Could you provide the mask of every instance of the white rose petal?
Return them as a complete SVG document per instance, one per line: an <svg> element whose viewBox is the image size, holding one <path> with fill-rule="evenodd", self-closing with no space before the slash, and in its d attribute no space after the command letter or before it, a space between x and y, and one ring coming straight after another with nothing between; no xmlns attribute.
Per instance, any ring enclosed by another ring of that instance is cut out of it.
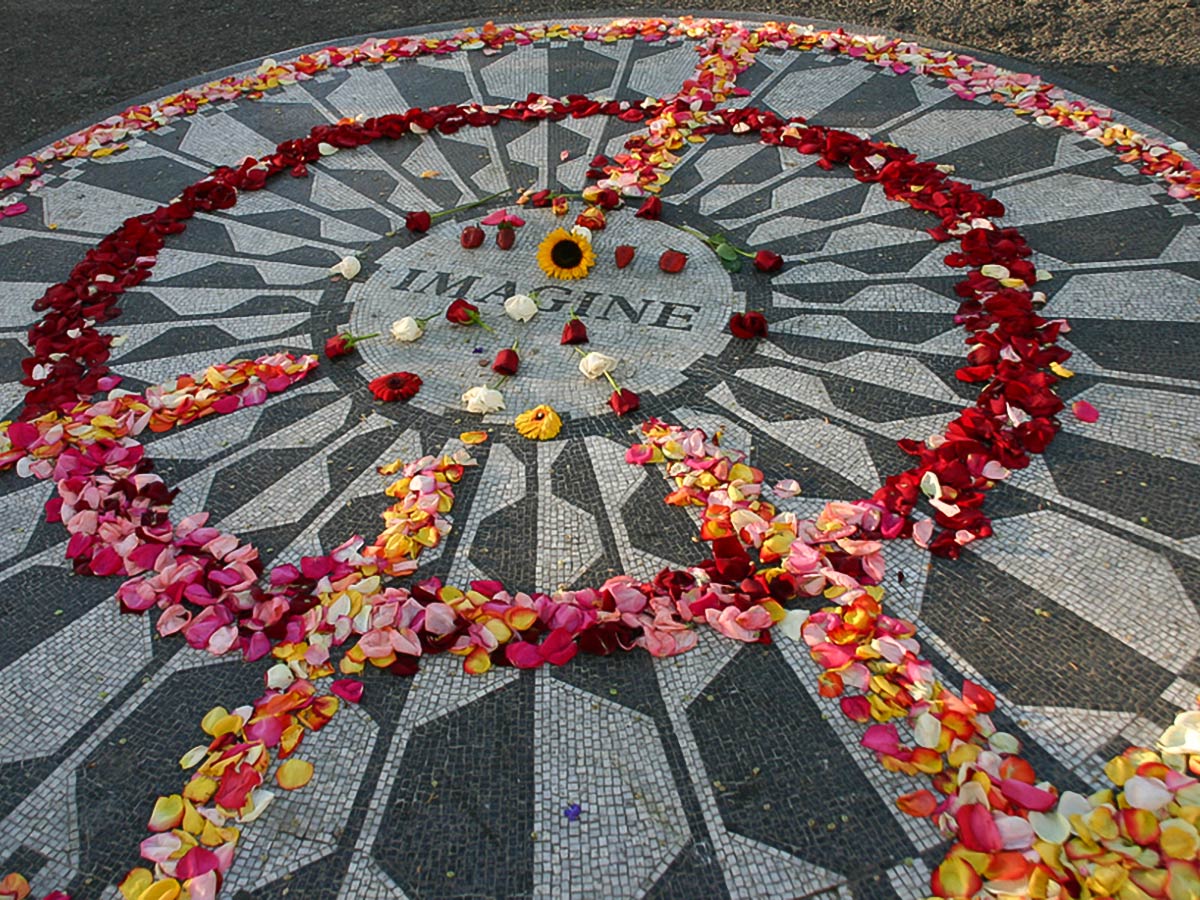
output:
<svg viewBox="0 0 1200 900"><path fill-rule="evenodd" d="M504 399L500 392L484 385L480 385L470 389L462 395L462 400L467 406L468 412L484 414L494 412L504 408Z"/></svg>
<svg viewBox="0 0 1200 900"><path fill-rule="evenodd" d="M1068 819L1072 816L1077 815L1087 816L1094 807L1087 797L1072 791L1065 791L1060 796L1056 811Z"/></svg>
<svg viewBox="0 0 1200 900"><path fill-rule="evenodd" d="M1029 814L1029 821L1038 837L1047 842L1057 844L1065 843L1072 832L1067 818L1060 813L1054 811L1047 813L1032 811Z"/></svg>
<svg viewBox="0 0 1200 900"><path fill-rule="evenodd" d="M534 299L524 294L516 294L506 299L504 303L504 312L512 319L516 321L527 322L539 311Z"/></svg>
<svg viewBox="0 0 1200 900"><path fill-rule="evenodd" d="M250 811L236 816L237 822L246 823L253 822L266 810L275 797L274 793L265 789L254 789L250 795L251 807Z"/></svg>
<svg viewBox="0 0 1200 900"><path fill-rule="evenodd" d="M339 148L326 142L319 142L318 147L318 151L321 156L329 156L338 152Z"/></svg>
<svg viewBox="0 0 1200 900"><path fill-rule="evenodd" d="M795 610L787 610L782 620L776 624L776 628L779 632L786 636L798 641L802 639L802 627L808 615L804 612Z"/></svg>
<svg viewBox="0 0 1200 900"><path fill-rule="evenodd" d="M990 748L998 752L1014 755L1020 752L1020 745L1017 739L1011 734L1004 732L995 732L989 739L989 744Z"/></svg>
<svg viewBox="0 0 1200 900"><path fill-rule="evenodd" d="M935 749L940 741L942 728L941 724L931 713L924 713L916 718L913 729L915 743L924 748Z"/></svg>
<svg viewBox="0 0 1200 900"><path fill-rule="evenodd" d="M617 364L617 360L599 352L593 351L584 355L579 363L579 371L590 380L594 380L612 372Z"/></svg>
<svg viewBox="0 0 1200 900"><path fill-rule="evenodd" d="M357 258L352 256L347 256L330 268L330 274L339 275L348 280L353 279L361 270L361 264Z"/></svg>
<svg viewBox="0 0 1200 900"><path fill-rule="evenodd" d="M410 316L406 316L392 323L391 330L391 336L396 340L402 342L410 342L415 341L421 337L423 333L423 329L414 317Z"/></svg>
<svg viewBox="0 0 1200 900"><path fill-rule="evenodd" d="M1172 793L1160 779L1134 775L1124 785L1124 798L1131 808L1154 811L1164 808L1172 799Z"/></svg>
<svg viewBox="0 0 1200 900"><path fill-rule="evenodd" d="M279 690L285 690L295 681L295 677L285 663L278 663L267 670L266 677L266 684L268 688Z"/></svg>
<svg viewBox="0 0 1200 900"><path fill-rule="evenodd" d="M585 239L590 242L592 235L591 229L581 225L574 225L571 230L571 234Z"/></svg>

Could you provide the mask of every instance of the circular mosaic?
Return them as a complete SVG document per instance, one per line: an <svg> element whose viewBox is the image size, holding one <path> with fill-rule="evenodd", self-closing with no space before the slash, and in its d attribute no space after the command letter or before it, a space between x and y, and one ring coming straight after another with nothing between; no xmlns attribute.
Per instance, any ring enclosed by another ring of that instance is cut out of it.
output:
<svg viewBox="0 0 1200 900"><path fill-rule="evenodd" d="M1193 707L1200 692L1196 480L1200 174L1187 147L1036 79L916 45L792 26L627 21L390 37L276 62L105 120L0 173L0 351L6 367L0 489L11 512L0 536L0 675L11 696L0 716L0 866L4 889L98 897L521 897L1072 896L1092 894L1192 896L1200 741ZM555 280L538 267L538 243L578 220L590 226L596 263L583 279ZM490 216L523 219L504 250ZM327 341L379 332L342 354ZM1084 851L1098 834L1120 865ZM411 372L384 399L377 378ZM450 321L465 300L479 320Z"/></svg>

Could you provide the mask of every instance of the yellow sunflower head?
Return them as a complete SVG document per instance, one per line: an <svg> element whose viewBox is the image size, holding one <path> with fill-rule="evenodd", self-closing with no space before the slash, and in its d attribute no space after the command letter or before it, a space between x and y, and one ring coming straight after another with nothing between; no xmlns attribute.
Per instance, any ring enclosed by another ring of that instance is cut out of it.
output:
<svg viewBox="0 0 1200 900"><path fill-rule="evenodd" d="M518 415L515 420L515 427L523 437L533 440L550 440L557 436L561 429L562 421L560 417L552 407L543 404L526 411Z"/></svg>
<svg viewBox="0 0 1200 900"><path fill-rule="evenodd" d="M567 280L585 278L596 261L589 239L557 227L538 246L537 261L542 270L551 277Z"/></svg>

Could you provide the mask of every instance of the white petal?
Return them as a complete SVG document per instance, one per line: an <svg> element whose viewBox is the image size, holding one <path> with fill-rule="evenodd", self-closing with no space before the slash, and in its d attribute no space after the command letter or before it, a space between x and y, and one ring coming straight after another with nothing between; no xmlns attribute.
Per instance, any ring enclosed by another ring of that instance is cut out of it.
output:
<svg viewBox="0 0 1200 900"><path fill-rule="evenodd" d="M1065 816L1057 812L1043 813L1032 810L1029 814L1029 821L1038 837L1048 842L1061 845L1067 841L1071 833L1070 824Z"/></svg>
<svg viewBox="0 0 1200 900"><path fill-rule="evenodd" d="M935 749L938 745L941 735L941 724L931 713L924 713L917 717L913 727L915 743L924 748Z"/></svg>
<svg viewBox="0 0 1200 900"><path fill-rule="evenodd" d="M1143 810L1154 811L1161 809L1171 802L1172 794L1160 779L1135 775L1124 784L1124 793L1126 801L1130 807Z"/></svg>

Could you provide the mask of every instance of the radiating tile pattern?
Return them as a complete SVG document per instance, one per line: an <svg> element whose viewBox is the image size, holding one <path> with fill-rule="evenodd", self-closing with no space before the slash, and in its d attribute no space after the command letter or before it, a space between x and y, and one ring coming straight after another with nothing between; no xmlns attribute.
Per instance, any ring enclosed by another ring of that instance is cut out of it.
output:
<svg viewBox="0 0 1200 900"><path fill-rule="evenodd" d="M125 296L113 366L135 388L219 361L277 350L309 353L340 327L382 332L401 315L435 316L458 295L476 302L496 334L434 321L419 344L376 340L264 405L146 441L164 479L181 489L176 514L206 510L280 561L377 531L387 501L377 464L458 447L458 432L483 426L492 432L457 491L450 534L421 571L459 582L496 576L518 590L594 584L621 571L640 576L699 558L693 516L664 506L660 476L624 463L632 423L606 413L607 385L583 380L557 333L573 308L650 414L723 432L769 479L797 478L804 492L780 505L810 515L826 500L863 497L908 463L894 441L936 433L974 393L953 377L965 349L952 321L954 279L922 216L810 158L725 135L686 149L665 195L671 221L784 254L789 267L770 280L750 270L729 276L694 238L620 212L596 239L598 265L587 281L548 285L533 263L536 243L557 221L531 209L514 250L460 250L456 234L477 212L448 217L419 239L402 228L406 210L441 209L528 184L578 191L592 155L617 152L636 126L597 117L385 143L324 158L305 179L282 178L226 212L201 215L163 253L151 279ZM694 653L661 662L640 654L577 659L561 670L465 676L454 659L431 660L412 681L368 672L365 700L303 746L318 774L250 827L227 885L240 898L639 897L922 897L944 843L928 824L901 815L891 801L912 782L882 770L857 743L858 730L818 693L802 646L744 647L706 633ZM1049 452L989 497L996 535L952 563L906 545L888 549L890 609L917 620L936 669L952 685L968 676L998 692L1000 726L1021 736L1039 769L1065 787L1094 787L1101 758L1153 734L1200 689L1200 516L1195 501L1200 460L1200 221L1196 210L1083 137L1034 125L986 102L964 103L927 78L901 77L849 59L764 51L742 78L752 104L897 141L1001 198L1053 277L1047 314L1070 317L1074 377L1060 391L1102 410L1093 426L1071 419ZM50 489L6 474L0 482L8 513L0 530L0 678L9 699L0 715L0 868L26 871L38 892L64 886L78 898L102 897L135 858L154 796L178 788L178 757L199 740L198 720L210 706L246 703L260 692L264 665L214 660L154 635L150 620L116 613L112 583L70 575L61 530L39 520ZM488 56L469 54L331 72L256 100L219 104L104 159L66 163L30 201L31 212L0 224L0 415L16 408L30 302L121 220L169 199L205 172L339 118L475 99L500 104L536 91L636 98L673 93L697 60L688 45L545 43ZM495 350L519 339L523 372L504 386L508 408L481 421L457 403L463 389L488 380ZM515 412L547 400L564 412L565 431L549 444L526 443L507 426ZM365 381L396 369L419 372L426 387L409 406L374 404ZM741 309L764 309L773 337L757 344L731 340L723 323ZM506 295L539 290L541 313L526 325L502 315ZM684 276L663 277L655 260L669 244L692 254ZM328 265L359 253L364 272L351 284L329 279ZM619 242L638 246L633 266L616 271L611 252Z"/></svg>

